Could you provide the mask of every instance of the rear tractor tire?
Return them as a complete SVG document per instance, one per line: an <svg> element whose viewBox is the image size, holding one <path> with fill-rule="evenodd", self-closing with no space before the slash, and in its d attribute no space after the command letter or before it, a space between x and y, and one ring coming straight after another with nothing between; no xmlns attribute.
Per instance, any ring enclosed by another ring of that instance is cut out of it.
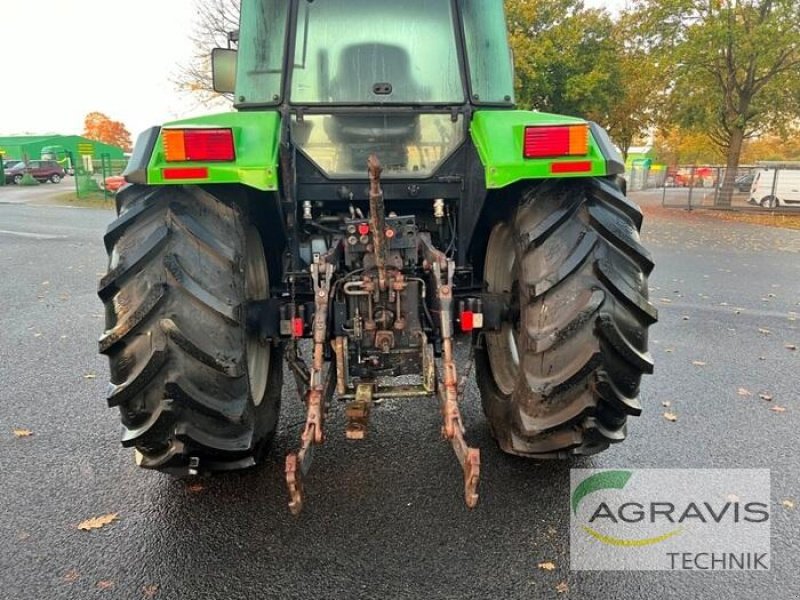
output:
<svg viewBox="0 0 800 600"><path fill-rule="evenodd" d="M282 382L281 348L262 341L245 329L247 302L269 298L269 279L264 251L258 231L242 208L194 187L149 187L131 184L117 194L119 217L110 225L104 239L109 255L109 270L100 283L98 293L106 308L106 330L99 342L99 351L109 357L111 376L108 405L119 407L123 428L122 445L134 448L138 465L177 474L245 468L258 462L277 428Z"/></svg>
<svg viewBox="0 0 800 600"><path fill-rule="evenodd" d="M657 319L657 310L649 303L647 278L654 265L649 253L638 241L643 215L624 195L617 184L605 179L545 184L527 190L516 210L491 230L485 261L485 285L489 293L506 294L511 307L500 331L486 332L476 354L476 374L485 414L500 448L507 453L536 458L555 458L596 453L625 438L627 418L642 413L638 397L641 376L654 370L647 348L647 330Z"/></svg>

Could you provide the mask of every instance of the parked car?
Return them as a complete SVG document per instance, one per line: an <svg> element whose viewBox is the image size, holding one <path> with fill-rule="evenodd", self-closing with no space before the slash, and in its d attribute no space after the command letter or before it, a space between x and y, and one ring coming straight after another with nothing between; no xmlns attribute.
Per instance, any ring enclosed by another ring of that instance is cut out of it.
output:
<svg viewBox="0 0 800 600"><path fill-rule="evenodd" d="M755 178L755 174L753 173L738 176L735 180L734 186L737 191L745 193L750 191L752 187L752 184Z"/></svg>
<svg viewBox="0 0 800 600"><path fill-rule="evenodd" d="M680 167L676 169L674 168L668 170L665 182L665 187L679 187L712 188L716 186L718 170L712 167Z"/></svg>
<svg viewBox="0 0 800 600"><path fill-rule="evenodd" d="M800 206L800 170L786 169L761 169L755 175L750 192L749 202L767 208L774 208L788 206Z"/></svg>
<svg viewBox="0 0 800 600"><path fill-rule="evenodd" d="M115 175L109 176L104 179L99 173L92 177L96 183L98 188L102 191L104 190L115 194L121 187L127 183L124 177L120 175Z"/></svg>
<svg viewBox="0 0 800 600"><path fill-rule="evenodd" d="M37 180L41 182L49 181L53 183L59 183L64 177L66 173L62 166L53 160L34 160L28 162L30 174ZM8 169L3 171L7 182L20 183L27 169L25 163L21 162Z"/></svg>

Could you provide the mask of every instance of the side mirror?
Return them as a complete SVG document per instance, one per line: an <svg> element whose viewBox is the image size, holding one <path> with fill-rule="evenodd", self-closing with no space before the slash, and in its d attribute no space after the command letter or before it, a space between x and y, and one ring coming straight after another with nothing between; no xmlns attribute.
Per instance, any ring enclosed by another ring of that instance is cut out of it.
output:
<svg viewBox="0 0 800 600"><path fill-rule="evenodd" d="M216 48L212 50L212 71L213 87L214 91L221 93L234 93L235 89L237 62L237 51L232 49Z"/></svg>

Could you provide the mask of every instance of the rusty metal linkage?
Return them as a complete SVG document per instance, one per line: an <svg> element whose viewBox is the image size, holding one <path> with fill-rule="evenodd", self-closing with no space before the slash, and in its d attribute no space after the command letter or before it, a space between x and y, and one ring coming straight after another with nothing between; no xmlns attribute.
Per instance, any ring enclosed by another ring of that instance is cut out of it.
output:
<svg viewBox="0 0 800 600"><path fill-rule="evenodd" d="M387 283L386 272L386 243L384 238L385 224L385 215L384 196L381 187L381 181L382 167L377 156L371 155L368 160L368 168L370 184L369 198L370 206L370 224L373 234L374 252L379 282L380 291L386 290Z"/></svg>
<svg viewBox="0 0 800 600"><path fill-rule="evenodd" d="M444 254L431 246L427 240L422 240L422 246L424 255L432 270L436 295L439 301L442 342L442 360L443 380L439 386L440 405L443 419L442 434L445 439L449 440L463 471L465 504L470 508L474 508L478 502L478 488L480 476L480 453L478 449L469 447L464 438L465 431L459 407L458 375L453 350L453 294L453 278L455 267L453 261L446 258ZM446 269L447 282L443 282L442 268Z"/></svg>
<svg viewBox="0 0 800 600"><path fill-rule="evenodd" d="M374 388L373 383L362 383L357 386L356 391L355 399L348 403L346 410L347 423L346 434L346 439L357 440L361 440L365 439L368 427L369 414L372 404L372 399Z"/></svg>
<svg viewBox="0 0 800 600"><path fill-rule="evenodd" d="M313 446L321 444L324 440L323 419L324 407L332 395L335 378L334 369L329 369L327 379L323 381L324 353L324 346L327 340L327 320L329 297L334 267L324 256L319 262L311 265L311 273L315 296L316 310L313 323L313 355L312 364L308 374L309 382L306 398L306 422L301 438L301 447L298 452L288 454L286 458L285 473L290 500L288 505L293 515L299 514L303 507L303 477L308 474L313 454Z"/></svg>

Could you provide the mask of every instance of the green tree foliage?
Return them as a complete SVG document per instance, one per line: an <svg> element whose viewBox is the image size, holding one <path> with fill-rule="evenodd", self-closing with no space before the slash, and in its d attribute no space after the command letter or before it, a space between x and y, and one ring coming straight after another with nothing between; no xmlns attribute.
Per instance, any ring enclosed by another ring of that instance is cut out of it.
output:
<svg viewBox="0 0 800 600"><path fill-rule="evenodd" d="M647 50L628 33L630 17L623 16L617 23L604 10L586 9L582 0L506 0L510 39L515 58L517 96L520 107L589 118L606 127L625 155L635 139L653 124L656 112L658 70Z"/></svg>
<svg viewBox="0 0 800 600"><path fill-rule="evenodd" d="M727 174L718 202L729 206L736 171L746 139L765 130L778 129L800 114L800 3L796 0L637 0L633 9L639 16L639 29L664 66L665 80L670 82L668 120L682 127L704 132L726 155Z"/></svg>
<svg viewBox="0 0 800 600"><path fill-rule="evenodd" d="M604 121L620 92L621 75L616 59L616 45L613 35L614 24L608 14L601 10L585 10L582 0L506 0L510 39L515 56L518 100L520 106L548 112L581 116Z"/></svg>
<svg viewBox="0 0 800 600"><path fill-rule="evenodd" d="M618 92L608 111L604 124L626 157L628 150L636 139L651 131L664 107L665 98L663 73L658 61L649 50L644 40L634 34L637 15L624 14L614 23L613 37L615 44L615 55L613 59L617 61L616 69L619 73Z"/></svg>

